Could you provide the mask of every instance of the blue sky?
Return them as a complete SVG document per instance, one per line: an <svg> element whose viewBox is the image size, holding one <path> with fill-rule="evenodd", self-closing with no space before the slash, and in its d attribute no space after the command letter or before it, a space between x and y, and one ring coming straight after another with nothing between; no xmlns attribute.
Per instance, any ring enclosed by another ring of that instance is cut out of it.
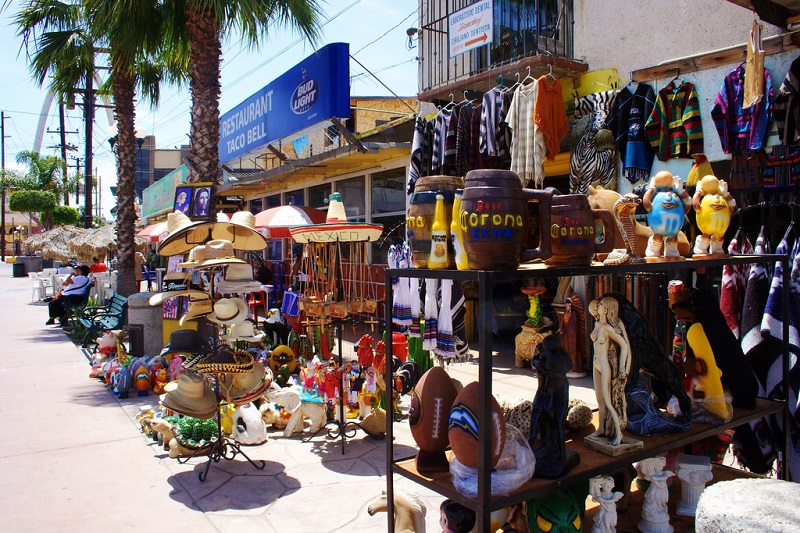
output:
<svg viewBox="0 0 800 533"><path fill-rule="evenodd" d="M418 26L417 0L331 0L323 6L328 21L323 28L322 45L332 42L349 42L352 54L399 96L414 96L417 91L417 48L407 50L406 28ZM18 0L0 16L0 73L0 108L6 113L5 146L6 167L15 168L15 156L19 151L33 148L35 133L47 91L38 87L31 81L26 58L20 51L21 42L12 23L13 15L22 3ZM227 111L313 52L313 48L296 34L286 30L272 32L258 50L246 50L234 37L224 40L223 51L221 113ZM137 126L156 136L157 148L172 148L188 142L190 99L188 88L164 87L159 107L155 110L145 103L137 104ZM95 164L102 183L102 207L105 214L113 207L110 189L116 182L114 160L107 141L108 121L104 111L98 110L93 144ZM351 60L351 95L356 96L376 95L389 96L389 92ZM82 159L84 150L81 107L67 113L66 128L67 134L67 143L78 146L78 151L70 153ZM57 133L45 133L42 144L42 153L46 155L57 153L53 146L60 143ZM54 106L47 115L47 130L58 130L58 110ZM70 157L69 163L74 169L75 161Z"/></svg>

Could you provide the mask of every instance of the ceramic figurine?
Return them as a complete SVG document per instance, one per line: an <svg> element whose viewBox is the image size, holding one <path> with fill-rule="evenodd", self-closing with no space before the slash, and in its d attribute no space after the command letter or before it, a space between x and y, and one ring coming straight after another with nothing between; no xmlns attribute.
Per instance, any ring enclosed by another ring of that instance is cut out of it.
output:
<svg viewBox="0 0 800 533"><path fill-rule="evenodd" d="M696 222L701 234L697 236L693 251L693 255L726 255L723 248L724 235L729 225L731 216L736 207L736 202L728 191L726 182L719 179L712 175L707 175L698 182L696 191L692 198L692 205L696 213Z"/></svg>
<svg viewBox="0 0 800 533"><path fill-rule="evenodd" d="M594 349L593 366L594 386L598 405L599 427L593 434L585 438L585 443L589 446L611 455L615 455L642 448L643 442L629 438L623 438L622 430L626 424L626 409L625 390L631 365L631 353L626 331L618 316L619 304L615 298L607 296L599 300L594 300L589 305L589 311L596 320L596 324L591 334Z"/></svg>
<svg viewBox="0 0 800 533"><path fill-rule="evenodd" d="M641 520L638 524L638 529L643 533L672 533L674 529L669 522L668 502L669 498L669 491L666 482L675 474L669 470L664 470L666 459L662 456L651 457L638 463L637 468L644 478L651 483L645 494Z"/></svg>
<svg viewBox="0 0 800 533"><path fill-rule="evenodd" d="M450 499L445 499L440 506L440 521L439 523L442 528L442 533L469 533L473 530L476 520L476 516L474 511Z"/></svg>
<svg viewBox="0 0 800 533"><path fill-rule="evenodd" d="M578 342L578 326L580 321L578 312L574 307L572 298L568 298L565 302L564 312L561 318L559 332L561 335L561 341L564 348L569 355L571 362L572 369L567 373L567 377L574 379L586 377L586 374L583 370L583 352L581 347Z"/></svg>
<svg viewBox="0 0 800 533"><path fill-rule="evenodd" d="M412 493L406 493L396 490L393 492L394 514L394 530L400 532L406 532L410 533L419 532L424 532L426 528L425 516L427 509L420 497ZM388 508L388 499L386 491L382 491L381 495L370 503L367 510L368 514L372 516L379 512L387 512Z"/></svg>
<svg viewBox="0 0 800 533"><path fill-rule="evenodd" d="M593 520L592 533L612 533L616 532L617 518L617 513L616 502L623 497L623 493L613 491L615 483L611 476L597 476L590 479L590 492L593 501L599 505Z"/></svg>
<svg viewBox="0 0 800 533"><path fill-rule="evenodd" d="M695 516L699 499L706 485L713 477L710 460L709 456L703 456L680 454L677 459L678 469L676 475L681 481L681 498L676 507L676 514L683 516Z"/></svg>
<svg viewBox="0 0 800 533"><path fill-rule="evenodd" d="M526 505L526 510L528 530L532 533L564 532L573 532L578 533L583 531L583 519L585 512L585 504L588 493L588 483L580 482L572 485L568 488L563 488L552 491L546 495L538 498L527 500Z"/></svg>
<svg viewBox="0 0 800 533"><path fill-rule="evenodd" d="M644 256L649 259L663 258L675 260L681 258L678 248L678 235L684 222L685 216L691 206L691 200L688 194L684 189L682 180L677 176L673 176L669 171L661 171L651 178L649 187L643 197L643 206L648 213L647 220L654 233L648 241Z"/></svg>
<svg viewBox="0 0 800 533"><path fill-rule="evenodd" d="M538 387L533 403L528 441L536 457L536 476L551 478L560 477L580 462L577 453L566 451L565 424L569 395L569 385L566 375L571 367L569 356L560 345L557 337L549 336L544 338L538 349L539 355L532 360L532 365L537 370Z"/></svg>

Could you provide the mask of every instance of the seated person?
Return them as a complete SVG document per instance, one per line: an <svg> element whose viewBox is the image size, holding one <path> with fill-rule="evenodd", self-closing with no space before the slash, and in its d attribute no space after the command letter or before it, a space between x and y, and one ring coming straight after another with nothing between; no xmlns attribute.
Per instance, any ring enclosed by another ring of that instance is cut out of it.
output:
<svg viewBox="0 0 800 533"><path fill-rule="evenodd" d="M107 272L107 267L104 262L100 261L100 259L96 257L92 257L92 263L89 267L91 273L100 273Z"/></svg>
<svg viewBox="0 0 800 533"><path fill-rule="evenodd" d="M63 283L63 288L58 296L48 303L49 311L49 319L45 325L54 325L57 318L60 322L60 326L65 326L67 321L67 317L65 305L78 305L84 300L91 289L93 279L89 278L90 270L87 265L77 265L72 272Z"/></svg>

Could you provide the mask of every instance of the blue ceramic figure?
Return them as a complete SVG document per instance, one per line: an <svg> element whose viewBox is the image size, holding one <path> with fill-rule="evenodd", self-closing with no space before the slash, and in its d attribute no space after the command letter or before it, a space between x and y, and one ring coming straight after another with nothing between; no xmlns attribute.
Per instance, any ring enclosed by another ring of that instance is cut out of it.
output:
<svg viewBox="0 0 800 533"><path fill-rule="evenodd" d="M684 222L685 216L692 204L691 199L685 190L681 179L667 171L661 171L651 178L649 187L643 196L643 206L648 213L647 217L648 223L654 234L649 238L645 254L646 258L656 258L661 257L673 259L681 258L678 248L678 235Z"/></svg>

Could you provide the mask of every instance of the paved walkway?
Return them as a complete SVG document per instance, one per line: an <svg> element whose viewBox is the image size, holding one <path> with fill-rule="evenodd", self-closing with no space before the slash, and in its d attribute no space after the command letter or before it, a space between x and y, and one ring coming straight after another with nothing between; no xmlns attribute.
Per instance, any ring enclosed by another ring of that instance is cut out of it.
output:
<svg viewBox="0 0 800 533"><path fill-rule="evenodd" d="M158 406L156 395L119 400L98 380L88 378L89 365L80 351L58 327L46 326L47 304L32 301L29 278L12 278L11 265L0 263L0 347L0 412L6 429L0 433L0 511L5 531L117 531L129 529L298 533L387 531L386 513L369 516L366 506L385 489L385 441L376 441L361 432L342 449L340 440L330 440L321 435L305 443L297 436L288 439L271 429L267 444L245 448L250 458L266 460L266 469L256 470L241 458L212 464L206 482L197 479L206 462L198 458L181 465L143 435L134 417L142 405ZM507 344L494 358L494 392L505 399L532 398L536 383L529 370L514 369L512 351ZM418 494L427 506L427 531L440 531L438 507L444 498L397 475L394 487ZM416 448L405 423L395 424L395 453L397 457L412 455ZM451 365L451 373L465 384L477 378L477 364ZM581 380L571 393L594 403L589 380ZM344 354L352 354L352 344L345 343Z"/></svg>

